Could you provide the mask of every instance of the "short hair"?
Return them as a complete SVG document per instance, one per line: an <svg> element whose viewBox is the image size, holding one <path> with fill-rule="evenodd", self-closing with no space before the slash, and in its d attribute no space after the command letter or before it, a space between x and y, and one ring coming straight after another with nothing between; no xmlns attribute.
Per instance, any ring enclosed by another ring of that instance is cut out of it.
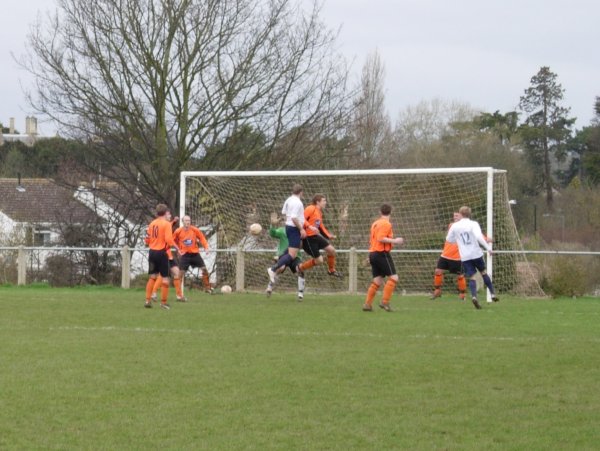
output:
<svg viewBox="0 0 600 451"><path fill-rule="evenodd" d="M392 209L391 205L387 204L383 204L380 208L380 211L382 215L387 216L391 214Z"/></svg>
<svg viewBox="0 0 600 451"><path fill-rule="evenodd" d="M462 206L459 210L460 215L466 218L470 218L471 214L471 208L467 206Z"/></svg>
<svg viewBox="0 0 600 451"><path fill-rule="evenodd" d="M292 193L295 195L297 195L303 192L303 188L302 185L298 184L294 184L292 189Z"/></svg>
<svg viewBox="0 0 600 451"><path fill-rule="evenodd" d="M316 205L319 202L323 199L324 199L327 197L323 194L317 194L313 196L312 203Z"/></svg>
<svg viewBox="0 0 600 451"><path fill-rule="evenodd" d="M161 203L156 206L156 215L159 216L164 216L169 210L168 206L165 204L164 204Z"/></svg>

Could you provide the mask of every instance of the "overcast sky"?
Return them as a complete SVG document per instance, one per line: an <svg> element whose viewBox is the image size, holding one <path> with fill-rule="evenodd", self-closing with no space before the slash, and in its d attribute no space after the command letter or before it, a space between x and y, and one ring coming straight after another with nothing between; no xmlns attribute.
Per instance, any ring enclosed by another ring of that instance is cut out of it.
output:
<svg viewBox="0 0 600 451"><path fill-rule="evenodd" d="M571 115L577 117L577 128L588 125L592 117L595 97L600 95L600 25L600 1L589 0L323 0L322 19L331 29L339 30L338 47L351 63L354 82L358 82L361 69L367 55L377 49L385 66L387 108L393 122L404 108L425 101L436 99L463 102L483 111L504 113L515 109L532 76L543 66L550 66L565 90L564 106L571 107ZM23 95L23 87L31 86L31 79L12 61L11 52L17 56L24 53L27 33L38 12L54 9L55 0L0 0L0 122L8 126L9 117L15 117L17 129L24 132L26 116L31 113ZM41 133L52 134L55 128L48 124L40 124Z"/></svg>

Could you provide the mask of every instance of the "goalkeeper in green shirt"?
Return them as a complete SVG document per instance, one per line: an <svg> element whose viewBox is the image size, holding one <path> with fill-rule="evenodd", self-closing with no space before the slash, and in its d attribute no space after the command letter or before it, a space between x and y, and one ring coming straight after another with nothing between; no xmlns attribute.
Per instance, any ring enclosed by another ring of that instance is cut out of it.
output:
<svg viewBox="0 0 600 451"><path fill-rule="evenodd" d="M277 260L284 254L288 253L288 240L285 227L281 226L277 213L271 213L269 233L270 236L278 240L277 256ZM304 274L296 269L301 259L298 256L289 266L291 271L297 275L298 279L298 291L297 296L299 301L303 300L305 284ZM267 296L270 296L273 290L275 284L269 281L266 291ZM286 267L285 266L277 272L279 274L284 271Z"/></svg>

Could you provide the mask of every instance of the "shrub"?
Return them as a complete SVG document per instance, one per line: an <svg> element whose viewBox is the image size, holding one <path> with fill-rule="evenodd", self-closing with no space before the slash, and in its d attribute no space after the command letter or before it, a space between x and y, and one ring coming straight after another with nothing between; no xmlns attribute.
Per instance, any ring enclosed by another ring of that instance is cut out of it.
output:
<svg viewBox="0 0 600 451"><path fill-rule="evenodd" d="M60 255L54 255L48 257L45 262L45 273L48 283L53 287L58 287L73 286L72 268L73 264L70 258Z"/></svg>
<svg viewBox="0 0 600 451"><path fill-rule="evenodd" d="M544 291L548 294L554 297L565 296L581 296L587 294L592 294L600 285L600 258L595 256L577 255L556 255L554 256L547 256L541 264L542 272L542 279L541 284ZM584 251L583 246L573 243L567 243L561 244L555 243L559 250L577 250Z"/></svg>

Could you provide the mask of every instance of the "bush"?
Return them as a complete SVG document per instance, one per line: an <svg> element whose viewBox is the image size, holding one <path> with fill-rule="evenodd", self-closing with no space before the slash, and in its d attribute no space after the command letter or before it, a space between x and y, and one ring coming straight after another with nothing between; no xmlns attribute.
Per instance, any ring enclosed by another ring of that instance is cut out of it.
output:
<svg viewBox="0 0 600 451"><path fill-rule="evenodd" d="M542 289L549 295L553 297L566 296L582 296L586 294L592 294L600 285L600 258L595 256L577 255L556 255L554 256L547 256L541 264L542 272ZM558 248L583 251L582 246L574 243L566 243L558 245L556 242Z"/></svg>
<svg viewBox="0 0 600 451"><path fill-rule="evenodd" d="M18 276L17 273L17 265L15 259L5 258L0 253L0 284L16 284Z"/></svg>
<svg viewBox="0 0 600 451"><path fill-rule="evenodd" d="M70 258L60 255L54 255L48 257L45 262L45 275L50 286L56 287L74 286L72 275L72 262Z"/></svg>

